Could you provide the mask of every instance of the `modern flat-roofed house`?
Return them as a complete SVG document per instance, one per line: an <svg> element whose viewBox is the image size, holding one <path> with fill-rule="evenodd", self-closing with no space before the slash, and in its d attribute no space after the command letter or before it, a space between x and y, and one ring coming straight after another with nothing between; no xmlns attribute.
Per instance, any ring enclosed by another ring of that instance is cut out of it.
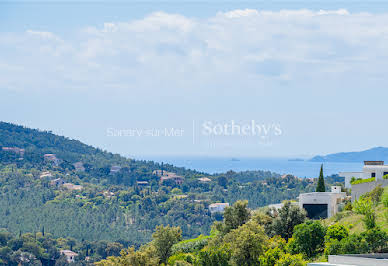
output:
<svg viewBox="0 0 388 266"><path fill-rule="evenodd" d="M388 165L384 165L384 161L364 161L364 165L362 171L363 172L340 172L338 176L345 177L345 186L346 188L350 188L351 186L350 182L353 177L356 179L365 179L374 178L377 180L382 180L384 175L388 175Z"/></svg>
<svg viewBox="0 0 388 266"><path fill-rule="evenodd" d="M222 213L226 207L229 207L229 203L214 203L209 205L209 211L212 213L220 212Z"/></svg>
<svg viewBox="0 0 388 266"><path fill-rule="evenodd" d="M60 254L65 256L68 263L76 262L75 261L75 257L79 255L78 254L70 250L60 250Z"/></svg>
<svg viewBox="0 0 388 266"><path fill-rule="evenodd" d="M338 212L338 207L341 202L346 198L346 193L341 191L341 186L331 186L331 192L319 192L303 193L299 195L299 207L306 209L307 215L310 219L315 219L328 218L334 215Z"/></svg>

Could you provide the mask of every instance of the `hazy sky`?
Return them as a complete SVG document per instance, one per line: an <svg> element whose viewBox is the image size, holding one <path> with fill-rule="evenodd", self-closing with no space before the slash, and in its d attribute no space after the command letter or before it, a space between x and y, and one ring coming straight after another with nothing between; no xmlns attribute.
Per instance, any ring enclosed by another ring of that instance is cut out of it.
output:
<svg viewBox="0 0 388 266"><path fill-rule="evenodd" d="M335 152L360 150L376 146L388 146L388 124L386 120L388 92L388 5L382 1L364 2L304 1L295 2L287 1L248 1L239 4L217 1L211 3L186 1L115 3L93 2L70 2L62 1L54 3L25 1L12 3L0 1L0 120L52 131L111 151L133 156L158 155L261 156L308 156Z"/></svg>

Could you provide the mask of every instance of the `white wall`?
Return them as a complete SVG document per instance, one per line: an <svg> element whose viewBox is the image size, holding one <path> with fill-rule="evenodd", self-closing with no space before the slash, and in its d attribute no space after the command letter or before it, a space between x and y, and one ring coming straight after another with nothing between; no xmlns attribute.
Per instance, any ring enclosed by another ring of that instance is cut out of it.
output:
<svg viewBox="0 0 388 266"><path fill-rule="evenodd" d="M327 204L328 206L328 217L330 217L334 215L338 210L337 199L340 198L347 196L345 195L347 194L343 192L339 193L323 192L314 192L310 193L303 193L299 195L299 207L303 209L303 204Z"/></svg>
<svg viewBox="0 0 388 266"><path fill-rule="evenodd" d="M351 186L350 182L352 177L359 178L365 179L364 178L364 173L362 172L340 172L338 176L345 177L345 188L350 188Z"/></svg>

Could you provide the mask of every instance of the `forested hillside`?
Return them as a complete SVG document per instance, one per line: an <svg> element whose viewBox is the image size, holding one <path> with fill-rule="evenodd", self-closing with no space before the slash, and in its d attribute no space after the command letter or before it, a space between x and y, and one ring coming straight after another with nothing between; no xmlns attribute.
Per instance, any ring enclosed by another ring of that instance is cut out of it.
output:
<svg viewBox="0 0 388 266"><path fill-rule="evenodd" d="M327 261L328 255L353 254L386 253L388 249L388 237L386 224L388 220L388 188L377 187L352 203L348 200L345 210L326 220L309 220L306 216L306 211L288 201L280 209L264 208L255 211L248 209L246 201L238 201L232 206L225 209L223 222L214 222L213 230L210 235L203 235L194 239L182 240L180 227L158 226L152 236L154 240L136 251L132 248L122 251L120 256L112 256L96 264L101 266L122 265L129 265L210 266L287 266L304 266L309 262L322 262ZM354 224L343 221L344 217L357 217L354 221L361 224L355 231Z"/></svg>
<svg viewBox="0 0 388 266"><path fill-rule="evenodd" d="M251 171L237 173L232 171L222 174L213 175L153 162L132 160L84 144L78 141L55 135L49 132L36 130L2 122L0 122L0 227L14 234L35 233L41 231L42 227L54 237L72 237L81 241L92 241L103 240L116 241L137 247L149 241L153 230L158 225L180 226L183 238L187 238L209 233L213 222L222 219L222 215L209 213L209 204L217 202L227 202L231 204L242 199L248 200L251 209L288 199L296 198L300 192L315 190L315 180L307 179L300 179L290 175L284 176L269 172Z"/></svg>

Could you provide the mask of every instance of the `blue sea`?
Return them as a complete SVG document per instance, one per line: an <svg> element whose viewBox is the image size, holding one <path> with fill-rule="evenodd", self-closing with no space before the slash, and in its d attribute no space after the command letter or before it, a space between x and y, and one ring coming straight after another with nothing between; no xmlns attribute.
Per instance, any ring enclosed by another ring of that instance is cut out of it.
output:
<svg viewBox="0 0 388 266"><path fill-rule="evenodd" d="M286 158L237 158L215 157L172 157L149 156L145 157L140 157L135 159L152 160L158 162L173 164L175 166L188 168L212 174L226 172L230 170L236 171L255 170L266 170L282 174L292 174L299 177L318 177L321 164L320 162L299 161L291 161ZM362 171L363 163L323 162L324 176L335 174L344 171Z"/></svg>

